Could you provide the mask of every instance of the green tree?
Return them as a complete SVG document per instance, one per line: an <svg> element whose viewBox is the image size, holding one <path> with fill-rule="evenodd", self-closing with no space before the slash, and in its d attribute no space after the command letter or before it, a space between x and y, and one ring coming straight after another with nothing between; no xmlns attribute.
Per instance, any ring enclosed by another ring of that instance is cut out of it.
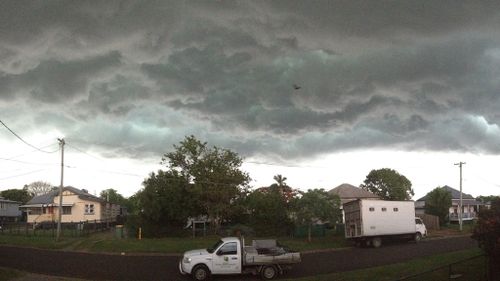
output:
<svg viewBox="0 0 500 281"><path fill-rule="evenodd" d="M126 201L126 198L120 194L119 195L118 191L112 188L107 188L109 189L102 190L100 193L100 198L108 202L114 203L116 204L125 205Z"/></svg>
<svg viewBox="0 0 500 281"><path fill-rule="evenodd" d="M245 191L248 183L250 179L247 173L240 170L242 163L242 158L230 150L216 147L209 148L206 143L201 142L193 136L188 136L178 145L174 145L174 151L164 154L162 161L170 170L179 172L180 176L188 180L188 182L194 184L199 193L197 194L204 214L208 215L209 219L215 227L215 231L217 232L221 222L229 217L232 212L231 208L233 204Z"/></svg>
<svg viewBox="0 0 500 281"><path fill-rule="evenodd" d="M25 187L22 189L11 189L5 190L0 192L0 196L4 197L5 199L20 202L23 204L25 204L32 198Z"/></svg>
<svg viewBox="0 0 500 281"><path fill-rule="evenodd" d="M429 214L434 215L439 217L440 223L442 226L446 221L449 213L449 209L452 205L452 198L451 193L442 188L438 187L427 194L425 202L425 212Z"/></svg>
<svg viewBox="0 0 500 281"><path fill-rule="evenodd" d="M295 201L296 218L299 224L306 225L308 226L308 241L311 242L311 235L312 225L319 220L324 221L322 222L328 221L331 223L336 223L340 217L341 213L340 208L340 198L336 195L331 194L322 189L313 189L301 194L303 195Z"/></svg>
<svg viewBox="0 0 500 281"><path fill-rule="evenodd" d="M277 182L272 184L269 188L270 191L275 191L279 193L285 202L289 202L298 194L297 190L292 189L285 181L288 179L280 174L278 174L273 177L273 179Z"/></svg>
<svg viewBox="0 0 500 281"><path fill-rule="evenodd" d="M250 214L249 223L256 232L257 235L265 236L270 235L285 235L290 231L293 225L288 210L288 204L277 190L268 190L258 189L249 194L247 198L247 207Z"/></svg>
<svg viewBox="0 0 500 281"><path fill-rule="evenodd" d="M484 203L489 203L495 200L499 200L500 198L500 196L490 195L488 196L478 196L476 199L481 202Z"/></svg>
<svg viewBox="0 0 500 281"><path fill-rule="evenodd" d="M176 234L173 230L176 230L185 226L189 217L196 213L197 208L196 193L195 186L189 183L187 179L181 175L176 171L162 171L160 170L156 173L151 173L149 177L143 182L144 188L136 193L137 200L140 207L140 213L141 219L144 225L144 234L148 236L156 236Z"/></svg>
<svg viewBox="0 0 500 281"><path fill-rule="evenodd" d="M373 170L368 174L364 182L360 187L363 189L373 193L380 196L382 199L387 200L395 201L402 200L410 200L414 193L411 182L404 176L400 174L396 171L392 169L386 168L382 168L384 169Z"/></svg>
<svg viewBox="0 0 500 281"><path fill-rule="evenodd" d="M488 265L489 273L490 277L500 276L500 269L498 266L500 263L500 199L494 198L491 202L491 208L489 209L484 208L479 211L478 220L473 232L472 238L478 240L480 247L484 249L484 250L488 256L489 267Z"/></svg>

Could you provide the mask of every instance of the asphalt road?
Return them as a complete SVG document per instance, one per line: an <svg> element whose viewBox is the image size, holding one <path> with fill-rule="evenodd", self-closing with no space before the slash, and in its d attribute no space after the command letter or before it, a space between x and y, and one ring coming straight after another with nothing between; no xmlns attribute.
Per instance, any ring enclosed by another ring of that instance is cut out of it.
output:
<svg viewBox="0 0 500 281"><path fill-rule="evenodd" d="M4 246L0 246L0 266L17 269L29 272L57 276L73 277L96 280L189 280L189 278L178 274L178 265L179 255L124 255L83 253L45 250ZM418 257L423 257L436 254L477 247L477 242L467 237L455 237L451 238L424 241L418 244L412 243L398 243L390 245L385 245L378 249L368 248L353 248L340 250L302 254L302 263L295 265L293 269L287 272L284 278L293 278L353 270L370 267L396 263ZM226 276L213 279L229 281L236 280L261 280L253 276Z"/></svg>

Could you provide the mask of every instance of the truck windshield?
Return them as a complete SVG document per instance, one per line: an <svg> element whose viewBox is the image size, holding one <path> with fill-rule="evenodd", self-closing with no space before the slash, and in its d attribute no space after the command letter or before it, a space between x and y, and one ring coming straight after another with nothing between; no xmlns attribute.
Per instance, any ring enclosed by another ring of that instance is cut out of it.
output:
<svg viewBox="0 0 500 281"><path fill-rule="evenodd" d="M207 250L209 253L213 253L223 242L224 241L220 240L211 247L207 248Z"/></svg>

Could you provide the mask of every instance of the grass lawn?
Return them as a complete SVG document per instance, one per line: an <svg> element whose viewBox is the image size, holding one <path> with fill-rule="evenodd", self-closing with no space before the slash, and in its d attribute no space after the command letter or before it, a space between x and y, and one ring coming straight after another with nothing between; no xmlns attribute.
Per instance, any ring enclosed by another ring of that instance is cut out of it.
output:
<svg viewBox="0 0 500 281"><path fill-rule="evenodd" d="M27 274L26 273L19 271L7 268L0 267L0 281L4 281L11 280L15 278L18 278L23 276Z"/></svg>
<svg viewBox="0 0 500 281"><path fill-rule="evenodd" d="M200 248L206 248L218 241L219 237L214 235L203 237L166 238L152 239L148 238L140 240L133 238L117 239L113 231L107 232L95 233L85 237L62 237L60 241L56 243L54 237L42 236L22 236L4 234L0 236L0 244L14 245L50 249L59 249L80 251L101 252L158 253L175 253L180 254L188 250ZM305 238L277 238L280 243L287 246L291 249L299 251L304 251L321 249L338 248L349 246L349 244L343 237L328 235L324 237L317 237L313 238L311 243L307 242ZM254 238L246 237L247 245Z"/></svg>
<svg viewBox="0 0 500 281"><path fill-rule="evenodd" d="M419 258L404 262L385 266L369 268L360 270L322 275L296 279L287 279L291 281L328 281L332 280L341 281L383 281L396 280L406 276L410 276L446 265L482 254L481 249L472 249L431 256L423 258ZM464 262L452 267L454 273L467 274L457 280L485 280L485 259L483 257ZM415 281L420 280L448 280L448 266L446 268L407 280Z"/></svg>

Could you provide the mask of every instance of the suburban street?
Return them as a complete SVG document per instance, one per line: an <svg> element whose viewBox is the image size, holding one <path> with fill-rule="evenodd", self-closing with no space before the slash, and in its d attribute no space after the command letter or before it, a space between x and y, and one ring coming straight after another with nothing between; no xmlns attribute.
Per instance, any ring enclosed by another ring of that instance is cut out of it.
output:
<svg viewBox="0 0 500 281"><path fill-rule="evenodd" d="M178 272L178 265L179 255L138 255L100 254L60 251L45 250L4 246L0 246L0 266L17 269L29 272L55 276L62 276L96 280L189 280L188 277L181 276ZM283 278L295 278L314 275L346 271L401 262L414 258L477 247L477 242L467 237L456 237L452 238L438 239L424 241L418 244L412 243L397 243L383 246L377 249L369 248L353 248L311 253L302 254L303 261L286 274ZM261 280L253 276L228 276L226 277L216 277L215 280Z"/></svg>

